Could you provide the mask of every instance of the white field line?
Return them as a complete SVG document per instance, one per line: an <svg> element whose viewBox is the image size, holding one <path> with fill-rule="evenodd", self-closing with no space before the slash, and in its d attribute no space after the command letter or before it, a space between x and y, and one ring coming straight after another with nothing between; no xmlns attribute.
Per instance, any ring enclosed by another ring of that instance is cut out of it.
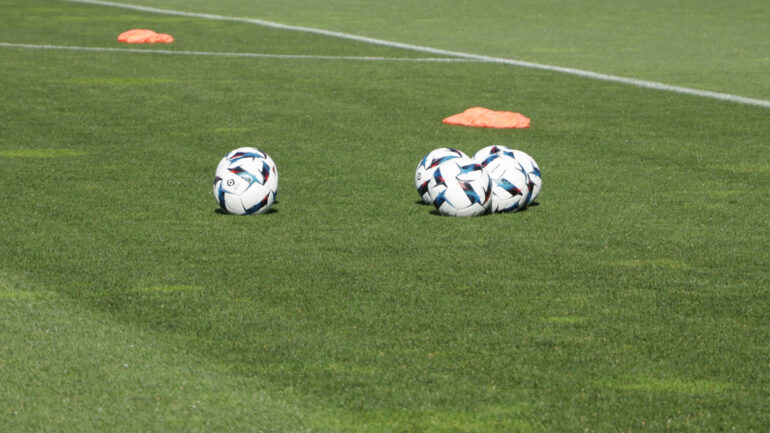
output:
<svg viewBox="0 0 770 433"><path fill-rule="evenodd" d="M271 28L317 34L327 36L383 46L427 53L444 56L474 60L483 62L503 64L567 74L592 79L625 84L650 89L670 92L763 107L770 108L770 101L745 97L731 94L670 85L663 83L594 72L578 69L548 65L512 59L501 58L440 49L373 38L315 28L287 25L263 20L240 17L234 17L211 14L187 12L96 0L63 0L73 2L114 7L160 14L201 18L213 20L242 22Z"/></svg>
<svg viewBox="0 0 770 433"><path fill-rule="evenodd" d="M58 50L102 52L124 52L169 55L206 56L239 57L277 59L297 59L330 60L369 61L425 62L470 62L474 60L458 58L439 58L435 57L415 58L389 57L359 56L332 56L310 55L292 55L257 53L219 52L193 51L182 51L159 49L122 48L100 47L67 46L40 44L27 44L0 42L0 47L32 49Z"/></svg>

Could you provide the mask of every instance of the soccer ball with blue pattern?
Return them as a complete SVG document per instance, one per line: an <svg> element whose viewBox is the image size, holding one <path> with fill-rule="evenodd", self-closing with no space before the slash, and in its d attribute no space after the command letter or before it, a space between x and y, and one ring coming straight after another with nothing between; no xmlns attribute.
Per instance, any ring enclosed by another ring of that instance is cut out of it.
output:
<svg viewBox="0 0 770 433"><path fill-rule="evenodd" d="M540 169L535 160L527 153L519 150L514 149L511 152L513 156L521 165L527 174L529 179L529 184L530 194L528 198L527 205L533 203L540 193L542 186L542 179Z"/></svg>
<svg viewBox="0 0 770 433"><path fill-rule="evenodd" d="M267 212L274 202L278 189L278 174L276 165L269 155L258 149L251 147L243 147L234 150L227 154L219 163L215 173L213 189L215 198L222 209L229 213L240 215L261 214Z"/></svg>
<svg viewBox="0 0 770 433"><path fill-rule="evenodd" d="M435 169L429 181L428 189L432 202L440 214L461 217L482 215L487 212L491 203L492 181L486 169L480 164L467 157L460 157L447 160L439 164Z"/></svg>
<svg viewBox="0 0 770 433"><path fill-rule="evenodd" d="M488 171L493 184L490 210L495 213L512 212L522 210L527 207L530 194L530 180L525 170L515 158L504 153L493 153L479 163Z"/></svg>
<svg viewBox="0 0 770 433"><path fill-rule="evenodd" d="M534 202L541 190L542 184L542 179L540 170L538 165L530 155L523 151L499 145L485 147L481 149L474 155L473 159L482 164L488 159L497 155L502 155L514 158L520 164L527 176L527 184L528 194L526 197L526 201L522 206L527 206ZM494 181L494 175L490 174Z"/></svg>
<svg viewBox="0 0 770 433"><path fill-rule="evenodd" d="M488 146L481 149L474 154L472 158L476 161L480 163L487 159L489 157L493 155L508 154L509 156L513 156L513 149L506 146L500 145L491 145L493 146Z"/></svg>
<svg viewBox="0 0 770 433"><path fill-rule="evenodd" d="M468 156L461 151L456 149L443 147L435 149L430 152L422 158L417 167L415 174L415 186L419 195L423 203L432 204L428 190L428 184L437 166L444 161L455 158L464 157Z"/></svg>

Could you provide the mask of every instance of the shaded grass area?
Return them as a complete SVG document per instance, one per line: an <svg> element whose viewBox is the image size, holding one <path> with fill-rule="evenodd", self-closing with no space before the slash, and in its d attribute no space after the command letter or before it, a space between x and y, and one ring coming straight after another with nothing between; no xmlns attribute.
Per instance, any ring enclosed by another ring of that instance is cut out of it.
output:
<svg viewBox="0 0 770 433"><path fill-rule="evenodd" d="M493 65L469 64L409 64L134 56L116 53L65 53L2 48L2 63L0 159L0 299L2 334L0 413L12 431L100 431L107 427L129 431L558 431L663 429L759 431L770 422L764 409L769 398L768 251L769 128L766 110ZM530 152L543 170L544 186L539 205L521 213L460 220L436 215L416 201L412 175L419 159L433 147L452 146L470 153L490 144L503 144ZM228 150L256 145L274 157L281 177L275 212L258 218L221 215L210 192L215 164ZM519 111L534 119L532 128L520 132L442 126L439 119L474 105ZM39 2L71 13L68 3Z"/></svg>

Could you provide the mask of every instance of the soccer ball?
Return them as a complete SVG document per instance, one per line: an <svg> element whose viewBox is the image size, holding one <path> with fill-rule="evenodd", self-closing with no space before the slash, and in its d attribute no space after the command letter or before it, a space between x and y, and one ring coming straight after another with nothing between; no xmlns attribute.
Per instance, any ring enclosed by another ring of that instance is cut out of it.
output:
<svg viewBox="0 0 770 433"><path fill-rule="evenodd" d="M213 189L215 198L222 209L229 213L238 215L261 214L266 212L274 202L278 189L278 174L276 165L266 153L253 147L243 147L234 150L229 153L219 162L215 174Z"/></svg>
<svg viewBox="0 0 770 433"><path fill-rule="evenodd" d="M523 151L513 149L511 152L514 158L519 162L526 172L529 178L530 184L529 183L530 195L527 201L527 205L531 204L537 197L541 191L542 181L541 173L538 165L532 157Z"/></svg>
<svg viewBox="0 0 770 433"><path fill-rule="evenodd" d="M415 175L415 186L421 198L423 203L430 204L431 202L430 195L428 191L428 184L436 167L441 163L452 158L467 157L467 155L461 151L451 148L438 148L433 150L423 157L417 167Z"/></svg>
<svg viewBox="0 0 770 433"><path fill-rule="evenodd" d="M517 160L503 152L490 154L481 164L488 172L493 182L490 210L497 213L508 212L513 212L524 209L528 204L530 180L525 170Z"/></svg>
<svg viewBox="0 0 770 433"><path fill-rule="evenodd" d="M441 163L436 167L428 183L428 189L432 202L440 214L460 217L475 216L486 213L491 203L492 181L489 175L482 165L475 162L469 157L452 158Z"/></svg>
<svg viewBox="0 0 770 433"><path fill-rule="evenodd" d="M533 158L525 152L505 146L496 145L486 147L478 151L474 156L474 160L481 163L486 159L493 155L506 155L512 157L517 160L524 169L529 178L528 183L529 195L527 196L526 205L532 204L541 191L542 183L541 173L539 167Z"/></svg>
<svg viewBox="0 0 770 433"><path fill-rule="evenodd" d="M492 155L502 154L506 153L510 153L514 150L506 146L500 145L494 145L492 146L488 146L481 149L474 154L473 158L476 162L481 163L485 160Z"/></svg>

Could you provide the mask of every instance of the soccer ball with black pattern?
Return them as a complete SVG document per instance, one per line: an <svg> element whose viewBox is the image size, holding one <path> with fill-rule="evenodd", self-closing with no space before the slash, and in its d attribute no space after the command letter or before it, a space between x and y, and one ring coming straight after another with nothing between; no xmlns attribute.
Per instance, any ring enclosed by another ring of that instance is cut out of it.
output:
<svg viewBox="0 0 770 433"><path fill-rule="evenodd" d="M489 157L495 155L509 153L509 156L513 156L512 153L513 149L503 145L491 145L493 146L488 146L481 149L474 154L472 158L477 162L481 163Z"/></svg>
<svg viewBox="0 0 770 433"><path fill-rule="evenodd" d="M538 196L542 187L542 179L540 169L535 160L527 153L517 149L513 149L511 152L513 156L521 165L527 174L529 179L529 184L530 194L527 201L527 205L532 204Z"/></svg>
<svg viewBox="0 0 770 433"><path fill-rule="evenodd" d="M229 153L219 162L215 174L213 189L214 195L220 207L228 213L240 215L261 214L267 212L274 202L278 189L278 173L276 165L267 153L252 147L243 147L234 150Z"/></svg>
<svg viewBox="0 0 770 433"><path fill-rule="evenodd" d="M456 149L443 147L435 149L430 152L422 158L417 167L415 174L415 186L419 195L423 203L432 204L428 190L428 184L437 166L444 161L455 158L464 157L468 156L461 151Z"/></svg>
<svg viewBox="0 0 770 433"><path fill-rule="evenodd" d="M468 157L460 157L447 160L439 164L435 169L429 181L428 188L432 203L441 214L460 217L464 217L481 215L487 212L491 204L492 186L492 180L484 167Z"/></svg>
<svg viewBox="0 0 770 433"><path fill-rule="evenodd" d="M504 155L516 159L527 174L528 178L527 185L529 191L525 205L527 206L533 203L540 193L542 186L542 179L540 170L538 165L530 155L520 150L500 145L484 147L474 154L474 160L483 164L486 159L496 155Z"/></svg>
<svg viewBox="0 0 770 433"><path fill-rule="evenodd" d="M525 170L516 159L502 152L491 154L485 159L481 163L489 173L493 184L490 210L495 213L512 212L522 210L527 207L530 194L530 180Z"/></svg>

